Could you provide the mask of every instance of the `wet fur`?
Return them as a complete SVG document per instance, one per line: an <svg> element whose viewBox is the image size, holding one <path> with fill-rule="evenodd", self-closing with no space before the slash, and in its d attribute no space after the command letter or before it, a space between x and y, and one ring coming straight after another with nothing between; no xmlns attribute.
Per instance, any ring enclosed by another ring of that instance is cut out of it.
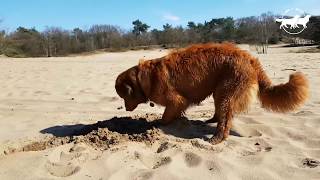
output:
<svg viewBox="0 0 320 180"><path fill-rule="evenodd" d="M227 138L231 127L231 121L234 115L247 110L253 98L258 97L263 107L269 110L279 112L286 112L294 110L305 102L308 95L308 82L301 72L290 75L289 83L272 86L271 82L265 73L258 60L250 55L249 53L238 48L234 44L228 43L221 44L197 44L186 48L173 51L168 55L161 58L146 61L142 61L137 65L120 74L117 79L115 87L117 92L125 101L126 109L131 111L135 109L138 104L147 102L149 100L166 107L165 111L162 118L162 123L167 124L179 118L190 105L198 104L209 96L213 96L215 104L215 114L211 122L218 122L217 129L213 138L210 139L211 143L216 144Z"/></svg>

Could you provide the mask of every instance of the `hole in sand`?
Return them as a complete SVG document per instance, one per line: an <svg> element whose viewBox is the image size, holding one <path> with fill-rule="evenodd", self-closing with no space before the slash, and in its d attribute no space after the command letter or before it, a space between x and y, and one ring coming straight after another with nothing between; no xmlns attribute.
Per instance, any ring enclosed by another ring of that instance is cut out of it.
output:
<svg viewBox="0 0 320 180"><path fill-rule="evenodd" d="M54 137L47 137L42 140L30 143L19 149L11 152L26 151L37 151L70 143L85 143L96 148L104 149L108 149L112 146L126 141L134 141L143 142L147 144L151 144L160 139L166 140L165 135L172 135L179 138L189 139L200 138L206 140L213 135L216 129L215 127L203 121L197 120L189 120L185 118L174 121L172 124L165 126L159 124L160 115L152 114L147 114L142 116L128 117L115 117L108 120L98 121L97 123L85 125L85 124L66 125L54 126L39 131L44 134L52 134ZM236 136L241 136L240 134L232 130L229 134Z"/></svg>

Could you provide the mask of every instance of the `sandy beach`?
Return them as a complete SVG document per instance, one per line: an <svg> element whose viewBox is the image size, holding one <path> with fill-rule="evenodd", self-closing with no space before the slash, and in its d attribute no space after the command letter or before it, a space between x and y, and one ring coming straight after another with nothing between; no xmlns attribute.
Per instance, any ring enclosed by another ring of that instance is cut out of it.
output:
<svg viewBox="0 0 320 180"><path fill-rule="evenodd" d="M211 145L205 140L213 135L216 124L207 124L203 122L213 117L214 107L213 98L209 98L199 105L189 108L186 113L187 119L182 120L168 126L159 126L152 123L161 118L164 108L159 106L151 107L147 104L141 105L133 112L126 112L122 100L116 93L114 85L117 74L137 64L140 59L148 59L160 57L167 54L169 50L147 50L112 53L102 53L84 56L41 58L14 58L0 57L0 179L6 180L15 179L98 179L214 179L251 180L262 179L269 180L273 179L310 180L320 178L320 53L295 53L299 48L270 47L268 54L258 54L246 44L241 47L260 59L268 75L275 84L287 82L291 73L300 71L307 75L310 85L310 97L306 104L297 111L285 114L268 112L260 107L259 102L255 102L248 113L237 115L234 119L231 134L227 140L217 145Z"/></svg>

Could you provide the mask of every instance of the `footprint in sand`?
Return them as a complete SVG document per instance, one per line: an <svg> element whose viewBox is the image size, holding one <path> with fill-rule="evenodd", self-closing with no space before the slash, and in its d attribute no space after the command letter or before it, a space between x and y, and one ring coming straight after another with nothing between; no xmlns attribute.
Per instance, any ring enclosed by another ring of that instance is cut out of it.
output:
<svg viewBox="0 0 320 180"><path fill-rule="evenodd" d="M51 175L59 177L65 177L70 176L74 174L80 170L80 167L78 166L76 166L69 162L70 163L53 163L49 161L48 161L45 166L47 170Z"/></svg>
<svg viewBox="0 0 320 180"><path fill-rule="evenodd" d="M77 144L70 148L62 147L58 148L48 156L48 160L46 164L45 165L46 170L52 175L58 177L65 177L70 176L78 172L81 168L81 164L89 160L94 160L98 158L99 157L98 153L93 150L91 150L86 146L81 144Z"/></svg>
<svg viewBox="0 0 320 180"><path fill-rule="evenodd" d="M169 164L172 160L171 161L171 157L161 157L155 164L152 169L155 169L161 167L161 166Z"/></svg>
<svg viewBox="0 0 320 180"><path fill-rule="evenodd" d="M166 142L161 143L159 147L156 152L159 153L160 153L164 152L168 150L177 149L181 148L180 146L176 144L170 143L166 141Z"/></svg>
<svg viewBox="0 0 320 180"><path fill-rule="evenodd" d="M241 126L243 127L235 127L233 130L237 133L242 137L257 137L262 136L262 133L256 129L255 129L251 127L245 127Z"/></svg>
<svg viewBox="0 0 320 180"><path fill-rule="evenodd" d="M164 144L163 142L157 150L157 153L160 153L166 151L169 147L169 142L164 142Z"/></svg>
<svg viewBox="0 0 320 180"><path fill-rule="evenodd" d="M246 124L262 124L262 123L258 121L253 118L249 117L243 117L239 118L240 122L242 122Z"/></svg>
<svg viewBox="0 0 320 180"><path fill-rule="evenodd" d="M194 139L190 141L191 145L196 148L202 149L209 150L217 152L221 152L222 151L221 147L215 146L211 146L213 145L208 142L201 139L202 140L198 139Z"/></svg>
<svg viewBox="0 0 320 180"><path fill-rule="evenodd" d="M320 161L319 161L315 159L310 158L306 158L302 160L302 163L303 167L314 168L320 165Z"/></svg>
<svg viewBox="0 0 320 180"><path fill-rule="evenodd" d="M143 164L147 167L151 169L156 169L160 167L168 164L171 163L172 160L171 157L167 156L163 156L153 155L145 155L138 152L134 152L134 158L140 160L142 164Z"/></svg>
<svg viewBox="0 0 320 180"><path fill-rule="evenodd" d="M223 170L220 164L216 162L219 162L217 161L206 161L206 163L205 163L208 170L220 179L228 179L227 176L227 174L223 172Z"/></svg>
<svg viewBox="0 0 320 180"><path fill-rule="evenodd" d="M311 115L315 114L311 111L300 111L294 114L296 116L304 116Z"/></svg>
<svg viewBox="0 0 320 180"><path fill-rule="evenodd" d="M206 165L209 171L216 172L220 172L221 171L221 167L219 167L219 166L216 162L212 161L206 161Z"/></svg>
<svg viewBox="0 0 320 180"><path fill-rule="evenodd" d="M40 91L35 91L34 94L39 95L51 95L51 93L44 91L42 91L38 90Z"/></svg>
<svg viewBox="0 0 320 180"><path fill-rule="evenodd" d="M184 154L185 164L186 162L187 166L191 167L195 167L199 165L200 164L202 160L201 157L191 152L188 152Z"/></svg>
<svg viewBox="0 0 320 180"><path fill-rule="evenodd" d="M137 170L139 171L135 172L135 176L134 174L132 179L137 180L144 180L151 179L153 175L153 172L148 170Z"/></svg>

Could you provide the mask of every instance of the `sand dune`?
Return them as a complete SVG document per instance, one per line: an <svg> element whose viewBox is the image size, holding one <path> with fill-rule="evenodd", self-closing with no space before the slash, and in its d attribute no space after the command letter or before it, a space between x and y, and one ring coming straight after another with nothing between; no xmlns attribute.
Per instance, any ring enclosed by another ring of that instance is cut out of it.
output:
<svg viewBox="0 0 320 180"><path fill-rule="evenodd" d="M187 112L187 118L168 126L162 126L157 123L163 111L163 107L151 107L147 104L141 105L133 112L126 112L123 107L123 103L114 90L114 81L120 72L138 63L139 59L160 57L166 54L166 50L134 51L118 53L106 53L81 57L37 58L16 59L0 57L0 179L197 179L320 179L320 75L320 53L293 53L297 48L285 48L273 47L269 49L269 54L256 54L249 46L241 45L243 49L249 50L260 59L273 83L287 82L290 73L297 71L305 72L310 82L310 98L302 108L295 112L284 114L268 112L259 107L258 102L254 103L249 113L235 116L231 134L226 142L213 146L205 140L211 137L215 129L215 124L205 124L204 120L210 119L214 111L213 99L209 98L199 105L191 108Z"/></svg>

